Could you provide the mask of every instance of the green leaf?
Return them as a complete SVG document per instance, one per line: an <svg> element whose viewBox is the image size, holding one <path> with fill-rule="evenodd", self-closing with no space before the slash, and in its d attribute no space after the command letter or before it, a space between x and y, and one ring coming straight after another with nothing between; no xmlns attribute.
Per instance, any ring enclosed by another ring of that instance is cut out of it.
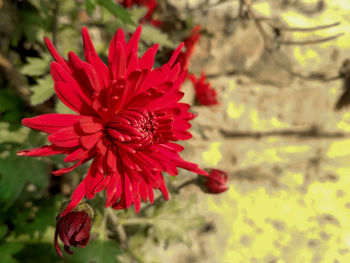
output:
<svg viewBox="0 0 350 263"><path fill-rule="evenodd" d="M66 261L62 261L60 257L56 254L53 244L45 243L37 243L27 242L29 243L24 243L25 245L23 249L18 253L14 256L19 262L24 263L36 263L40 262L47 263L56 263L69 262L68 260Z"/></svg>
<svg viewBox="0 0 350 263"><path fill-rule="evenodd" d="M4 237L7 232L8 229L6 225L0 225L0 240Z"/></svg>
<svg viewBox="0 0 350 263"><path fill-rule="evenodd" d="M18 261L13 258L12 255L16 254L18 252L23 248L23 244L18 242L9 242L5 243L0 243L0 250L1 262L4 263L18 263Z"/></svg>
<svg viewBox="0 0 350 263"><path fill-rule="evenodd" d="M144 25L143 28L141 38L146 42L149 44L153 44L158 43L160 47L167 47L173 49L177 48L176 47L176 45L172 42L169 40L168 35L160 31L159 29L149 25Z"/></svg>
<svg viewBox="0 0 350 263"><path fill-rule="evenodd" d="M85 8L89 16L91 16L96 6L96 1L94 0L85 0Z"/></svg>
<svg viewBox="0 0 350 263"><path fill-rule="evenodd" d="M17 130L15 131L9 131L10 125L9 123L1 122L0 123L0 143L23 143L27 140L30 130L29 128L23 126ZM0 173L1 175L1 170ZM0 190L1 192L1 188Z"/></svg>
<svg viewBox="0 0 350 263"><path fill-rule="evenodd" d="M44 102L54 95L55 93L53 81L51 75L49 74L43 78L39 79L37 84L31 87L30 89L32 92L32 94L30 98L31 105L35 106Z"/></svg>
<svg viewBox="0 0 350 263"><path fill-rule="evenodd" d="M66 106L63 102L59 100L59 102L58 100L55 106L55 111L56 113L67 114L76 114L75 112Z"/></svg>
<svg viewBox="0 0 350 263"><path fill-rule="evenodd" d="M66 54L72 51L77 54L81 51L81 38L79 30L74 29L72 26L65 26L60 30L59 34L60 46L64 48L59 50L61 54Z"/></svg>
<svg viewBox="0 0 350 263"><path fill-rule="evenodd" d="M173 198L157 207L154 207L153 213L150 217L154 231L153 234L154 238L166 244L173 242L183 242L189 246L191 244L191 240L188 234L189 230L201 227L205 222L203 217L199 216L195 210L196 198L193 194L191 197L186 200L180 199L174 196Z"/></svg>
<svg viewBox="0 0 350 263"><path fill-rule="evenodd" d="M96 240L91 242L84 248L79 248L74 250L75 254L70 258L70 263L117 263L121 262L117 259L117 255L122 254L121 250L119 246L116 242L112 241L107 241L103 242L103 241Z"/></svg>
<svg viewBox="0 0 350 263"><path fill-rule="evenodd" d="M45 54L42 58L38 57L31 57L27 58L27 63L20 69L20 73L31 76L39 76L45 74L49 69L50 56L47 54Z"/></svg>
<svg viewBox="0 0 350 263"><path fill-rule="evenodd" d="M80 9L82 4L80 2L68 0L59 0L59 10L60 14L66 14L64 15L72 14L76 14L78 10L79 9ZM55 0L51 2L55 2L58 0ZM55 6L55 3L54 4Z"/></svg>
<svg viewBox="0 0 350 263"><path fill-rule="evenodd" d="M112 0L98 0L98 4L103 7L116 17L120 19L126 24L134 24L134 22L131 17L131 14L125 9L121 6L116 3L116 1Z"/></svg>
<svg viewBox="0 0 350 263"><path fill-rule="evenodd" d="M44 27L45 29L49 27L51 23L52 22L41 17L37 9L20 8L18 11L19 11L19 18L20 23L17 25L21 35L25 35L25 36L29 41L30 42L34 42L38 40L41 33L40 31L45 31Z"/></svg>
<svg viewBox="0 0 350 263"><path fill-rule="evenodd" d="M21 157L17 156L14 149L9 152L9 155L0 159L0 185L7 187L0 187L0 204L1 210L6 210L16 201L26 185L29 183L32 183L36 192L41 189L48 185L48 181L47 166L41 161L36 158L26 157Z"/></svg>
<svg viewBox="0 0 350 263"><path fill-rule="evenodd" d="M131 17L135 23L136 24L138 24L139 20L144 17L147 12L147 8L143 6L140 7L134 6L133 7L130 11Z"/></svg>
<svg viewBox="0 0 350 263"><path fill-rule="evenodd" d="M20 97L11 89L1 88L0 91L0 115L1 121L5 122L9 122L11 127L9 128L19 127L20 125L20 120L23 116L25 113L25 109L26 111L25 105Z"/></svg>
<svg viewBox="0 0 350 263"><path fill-rule="evenodd" d="M10 255L14 254L18 252L23 248L23 244L22 244L18 242L8 242L0 245L0 255L8 254Z"/></svg>
<svg viewBox="0 0 350 263"><path fill-rule="evenodd" d="M1 256L1 262L4 263L19 263L18 261L11 257L13 256L6 254L2 255Z"/></svg>
<svg viewBox="0 0 350 263"><path fill-rule="evenodd" d="M54 197L48 198L43 198L34 202L33 203L33 209L28 211L28 213L22 212L12 221L15 227L14 230L18 235L24 234L28 234L33 241L33 237L39 238L43 237L49 226L54 230L56 223L55 217L58 213L60 204L61 204L64 198L60 195L55 195Z"/></svg>

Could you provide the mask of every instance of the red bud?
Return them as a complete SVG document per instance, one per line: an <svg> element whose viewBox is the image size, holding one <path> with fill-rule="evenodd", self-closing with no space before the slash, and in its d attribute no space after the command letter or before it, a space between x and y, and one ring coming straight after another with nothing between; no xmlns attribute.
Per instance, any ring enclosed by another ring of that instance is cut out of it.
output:
<svg viewBox="0 0 350 263"><path fill-rule="evenodd" d="M71 212L64 216L59 218L57 222L56 227L54 239L55 248L57 253L60 257L64 257L58 243L58 236L64 244L64 250L70 254L74 254L74 252L70 250L70 246L79 247L85 247L89 241L92 219L92 215L90 207L84 210L84 206L81 211L76 210ZM88 205L86 204L83 205L86 206Z"/></svg>
<svg viewBox="0 0 350 263"><path fill-rule="evenodd" d="M203 176L204 180L204 190L208 193L214 194L218 194L227 191L229 188L226 184L228 177L227 173L224 171L216 169L211 169L208 176Z"/></svg>

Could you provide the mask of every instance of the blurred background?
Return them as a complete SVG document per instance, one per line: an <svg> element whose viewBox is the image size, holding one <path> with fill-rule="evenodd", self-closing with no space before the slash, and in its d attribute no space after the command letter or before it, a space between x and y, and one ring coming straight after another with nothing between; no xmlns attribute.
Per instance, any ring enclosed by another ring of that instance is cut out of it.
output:
<svg viewBox="0 0 350 263"><path fill-rule="evenodd" d="M350 113L347 105L350 101L349 87L350 69L347 62L350 54L350 2L337 0L223 0L157 0L156 10L148 17L149 8L140 3L129 6L121 5L122 1L78 0L0 0L0 252L1 262L126 262L285 263L335 263L350 262ZM75 187L87 171L85 166L61 177L53 177L49 171L66 166L61 157L20 158L15 155L16 150L37 147L45 143L46 137L21 126L21 118L51 112L67 113L67 109L54 94L53 84L49 71L50 56L44 45L43 36L51 38L64 58L70 50L82 57L83 51L80 29L83 25L88 27L97 51L106 62L109 42L117 28L122 27L130 34L140 22L144 25L140 46L140 54L156 42L160 44L156 67L163 64L179 43L191 36L191 31L196 25L200 25L200 38L195 47L188 71L198 77L204 71L206 80L217 93L218 105L206 106L197 104L193 84L189 79L183 85L184 101L192 105L191 110L199 116L192 121L192 139L181 143L185 148L182 157L204 168L217 168L227 172L230 189L218 195L205 194L194 184L177 191L176 187L195 176L182 170L178 177L168 178L167 186L172 193L169 201L157 203L150 208L145 205L140 215L135 215L133 209L116 212L128 239L129 250L123 250L104 212L102 195L92 201L96 214L89 245L83 249L75 249L75 255L60 259L55 253L53 243L56 216L62 203L68 199Z"/></svg>

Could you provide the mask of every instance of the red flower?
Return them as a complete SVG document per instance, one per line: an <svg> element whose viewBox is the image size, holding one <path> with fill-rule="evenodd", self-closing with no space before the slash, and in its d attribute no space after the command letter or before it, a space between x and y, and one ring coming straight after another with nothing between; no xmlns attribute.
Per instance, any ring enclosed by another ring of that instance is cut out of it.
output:
<svg viewBox="0 0 350 263"><path fill-rule="evenodd" d="M227 191L229 188L226 184L228 178L227 173L221 170L215 169L211 169L208 176L203 176L204 180L204 191L213 194L218 194Z"/></svg>
<svg viewBox="0 0 350 263"><path fill-rule="evenodd" d="M131 8L134 5L140 6L144 6L147 8L147 12L141 21L141 23L148 21L155 26L158 27L162 26L162 21L152 19L152 16L157 6L157 4L156 0L118 0L119 3L123 6L127 8Z"/></svg>
<svg viewBox="0 0 350 263"><path fill-rule="evenodd" d="M192 82L194 86L196 95L196 99L199 103L199 104L208 106L213 105L219 104L217 100L217 94L215 90L211 88L211 84L206 82L206 77L204 73L202 73L200 78L198 79L193 75L188 74L188 77Z"/></svg>
<svg viewBox="0 0 350 263"><path fill-rule="evenodd" d="M200 29L201 29L199 25L196 25L192 30L189 38L184 39L184 44L186 48L186 50L185 52L181 52L179 56L177 61L180 62L181 66L186 70L188 69L190 61L194 51L194 49L196 45L199 40L200 36Z"/></svg>
<svg viewBox="0 0 350 263"><path fill-rule="evenodd" d="M46 114L22 120L23 125L49 134L48 140L52 144L29 150L18 151L18 155L27 156L44 156L60 154L66 154L65 162L76 162L73 166L52 172L55 176L67 173L83 163L93 160L86 176L74 192L70 203L60 216L66 215L85 197L92 199L96 193L106 189L107 196L106 207L111 206L115 209L124 209L134 204L135 212L139 212L141 200L153 202L154 198L153 189L160 189L165 199L169 199L162 172L164 171L171 175L178 175L177 166L196 173L207 174L195 164L184 161L179 155L183 147L170 141L185 140L191 138L191 134L186 130L190 128L189 120L194 119L194 114L188 112L190 105L178 102L184 95L179 89L186 75L179 65L174 63L183 45L178 46L168 63L159 68L152 69L154 59L158 46L157 44L147 50L141 58L137 57L138 44L142 28L140 26L126 43L123 30L119 29L111 41L109 52L109 68L105 65L96 53L86 28L82 29L86 62L82 61L72 52L68 53L69 61L63 59L57 52L50 40L46 38L45 42L55 61L51 63L51 73L57 95L65 104L78 114Z"/></svg>
<svg viewBox="0 0 350 263"><path fill-rule="evenodd" d="M86 208L89 210L84 210L86 203L83 207L83 211L74 211L69 213L64 216L59 218L56 227L54 239L55 248L57 253L60 257L64 257L58 243L58 236L64 244L64 250L70 254L75 254L69 248L70 246L79 247L85 247L89 241L90 236L91 224L93 216L91 212L91 208Z"/></svg>

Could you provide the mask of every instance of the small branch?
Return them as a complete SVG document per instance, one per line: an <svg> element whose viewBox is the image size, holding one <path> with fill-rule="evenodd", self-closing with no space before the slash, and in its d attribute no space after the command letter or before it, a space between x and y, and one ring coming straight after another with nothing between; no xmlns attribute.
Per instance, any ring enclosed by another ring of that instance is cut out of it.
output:
<svg viewBox="0 0 350 263"><path fill-rule="evenodd" d="M145 224L147 225L151 225L155 222L153 220L149 218L138 217L136 218L131 218L121 222L122 225L141 225ZM179 185L174 188L174 192L178 193L181 189L187 186L192 184L196 184L198 182L198 178L197 177L186 181ZM141 215L144 211L153 206L150 204L141 209ZM160 196L154 201L153 205L156 204L157 203L161 200L162 196Z"/></svg>
<svg viewBox="0 0 350 263"><path fill-rule="evenodd" d="M59 1L57 0L55 0L55 6L53 10L53 18L52 16L53 22L51 23L53 23L52 40L54 46L57 46L58 33L58 25L59 7Z"/></svg>
<svg viewBox="0 0 350 263"><path fill-rule="evenodd" d="M277 26L270 23L266 23L273 28L277 28L282 31L296 31L303 32L316 31L333 27L337 26L341 23L339 22L335 22L335 23L324 25L317 26L313 27L301 28L303 27L295 27Z"/></svg>
<svg viewBox="0 0 350 263"><path fill-rule="evenodd" d="M110 222L113 226L113 227L112 231L115 232L118 237L120 244L123 250L127 250L128 248L128 240L127 235L123 227L119 222L119 220L117 216L114 212L112 208L108 207L106 210L107 216Z"/></svg>
<svg viewBox="0 0 350 263"><path fill-rule="evenodd" d="M263 39L265 49L269 52L271 56L273 61L284 70L292 75L300 78L306 80L332 81L340 78L340 75L335 76L327 77L316 75L305 75L294 71L290 69L290 67L285 65L276 58L274 53L275 49L281 45L302 45L317 44L333 40L343 35L342 33L328 37L316 39L301 41L295 41L291 40L287 41L275 39L275 46L271 45L273 39L269 38L262 25L262 20L258 19L250 1L251 0L240 0L246 7L258 30ZM279 30L300 31L314 31L328 28L336 26L340 24L339 22L335 22L335 23L308 28L299 28L277 27L269 23L266 23L270 26Z"/></svg>
<svg viewBox="0 0 350 263"><path fill-rule="evenodd" d="M266 49L270 50L271 48L269 42L269 38L263 27L261 23L262 20L258 19L256 14L253 8L252 9L252 4L250 0L240 0L246 7L258 30L263 39L264 43Z"/></svg>
<svg viewBox="0 0 350 263"><path fill-rule="evenodd" d="M132 218L126 219L126 220L121 222L121 225L125 226L126 224L126 226L133 225L151 225L155 222L153 220L148 218L139 217L137 218Z"/></svg>
<svg viewBox="0 0 350 263"><path fill-rule="evenodd" d="M276 40L277 43L281 45L304 45L317 44L325 42L332 40L333 40L340 37L340 36L344 35L344 33L341 33L328 37L316 39L301 41L291 41L293 40L286 41Z"/></svg>
<svg viewBox="0 0 350 263"><path fill-rule="evenodd" d="M274 63L287 72L293 76L297 77L301 79L308 80L312 80L327 81L332 81L337 80L341 78L339 75L329 77L318 74L313 74L305 75L301 73L293 71L290 67L281 62L275 57L275 53L272 53L271 51L270 55L271 59L275 62Z"/></svg>
<svg viewBox="0 0 350 263"><path fill-rule="evenodd" d="M219 6L226 3L230 1L231 0L227 0L225 1L219 1L215 3L211 3L205 2L205 3L200 5L193 9L188 9L188 11L192 12L196 12L200 11L205 12L209 10L210 8L214 7Z"/></svg>
<svg viewBox="0 0 350 263"><path fill-rule="evenodd" d="M178 186L176 188L177 192L178 191L187 186L193 184L197 183L198 181L197 177L192 179L191 179L187 181L186 181Z"/></svg>
<svg viewBox="0 0 350 263"><path fill-rule="evenodd" d="M99 237L103 240L107 239L108 236L107 231L107 221L108 217L106 212L103 216L102 221L99 228L99 235L100 235Z"/></svg>
<svg viewBox="0 0 350 263"><path fill-rule="evenodd" d="M162 199L164 199L162 195L160 195L154 200L153 204L149 204L144 207L140 210L140 215L143 215L145 212L146 211L153 206L158 204ZM175 187L173 191L176 193L178 193L180 189L181 189L189 185L193 184L197 182L197 178L193 178L183 183L178 186Z"/></svg>
<svg viewBox="0 0 350 263"><path fill-rule="evenodd" d="M144 263L142 259L137 256L129 247L128 243L128 239L127 235L123 226L120 222L117 216L112 208L108 207L109 208L106 208L107 217L110 223L111 223L113 227L114 228L110 230L117 235L121 247L127 255L129 255L132 260L133 263ZM130 220L132 219L128 219L128 221Z"/></svg>
<svg viewBox="0 0 350 263"><path fill-rule="evenodd" d="M220 130L220 133L227 137L234 138L248 138L246 137L252 138L261 139L260 138L273 136L290 137L313 138L345 138L350 136L350 135L345 133L339 132L329 133L331 132L322 132L315 128L310 128L310 129L298 131L292 130L268 131L270 132L233 132L222 130Z"/></svg>
<svg viewBox="0 0 350 263"><path fill-rule="evenodd" d="M243 18L243 5L244 7L243 1L239 0L238 16L238 17Z"/></svg>

